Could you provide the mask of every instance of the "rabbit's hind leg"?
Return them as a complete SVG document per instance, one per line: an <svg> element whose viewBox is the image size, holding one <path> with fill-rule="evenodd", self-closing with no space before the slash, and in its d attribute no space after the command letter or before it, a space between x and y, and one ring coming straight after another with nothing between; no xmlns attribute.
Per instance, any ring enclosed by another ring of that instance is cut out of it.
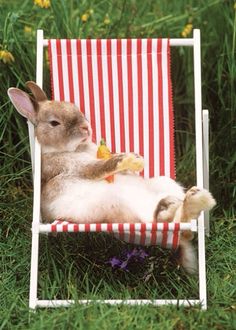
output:
<svg viewBox="0 0 236 330"><path fill-rule="evenodd" d="M183 202L182 211L182 219L186 221L196 218L198 218L199 215L202 210L209 210L214 207L216 203L210 192L204 189L200 189L194 186L195 187L193 187L187 191Z"/></svg>
<svg viewBox="0 0 236 330"><path fill-rule="evenodd" d="M197 258L195 250L191 242L181 237L180 239L180 243L177 254L177 260L181 267L182 266L185 270L186 272L193 275L197 273L197 267L198 263L197 262Z"/></svg>

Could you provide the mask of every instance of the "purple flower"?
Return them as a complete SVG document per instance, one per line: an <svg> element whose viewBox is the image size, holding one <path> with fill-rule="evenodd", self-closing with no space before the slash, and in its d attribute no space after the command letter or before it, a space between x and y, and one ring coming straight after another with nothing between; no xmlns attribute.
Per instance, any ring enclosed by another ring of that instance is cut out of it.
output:
<svg viewBox="0 0 236 330"><path fill-rule="evenodd" d="M139 259L146 259L144 258L148 256L148 255L143 249L139 248L140 249L135 248L131 251L126 253L126 257L129 259L131 259L133 257Z"/></svg>
<svg viewBox="0 0 236 330"><path fill-rule="evenodd" d="M142 259L146 259L144 258L148 257L148 254L143 250L141 250L139 254L139 257Z"/></svg>
<svg viewBox="0 0 236 330"><path fill-rule="evenodd" d="M134 249L130 251L126 251L124 255L123 256L122 260L121 260L116 257L111 258L108 262L111 266L113 268L115 267L128 271L128 264L131 262L139 262L144 260L148 255L143 249L139 248L134 248Z"/></svg>
<svg viewBox="0 0 236 330"><path fill-rule="evenodd" d="M111 264L112 268L116 266L120 267L119 266L121 265L122 261L115 257L112 258L107 262Z"/></svg>
<svg viewBox="0 0 236 330"><path fill-rule="evenodd" d="M126 260L122 262L120 266L121 269L128 271L127 267L128 265L128 260Z"/></svg>

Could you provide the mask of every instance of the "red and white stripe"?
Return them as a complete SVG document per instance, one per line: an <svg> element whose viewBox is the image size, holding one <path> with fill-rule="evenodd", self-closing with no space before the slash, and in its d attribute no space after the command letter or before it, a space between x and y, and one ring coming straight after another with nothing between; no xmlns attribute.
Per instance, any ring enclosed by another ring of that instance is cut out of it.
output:
<svg viewBox="0 0 236 330"><path fill-rule="evenodd" d="M174 151L173 112L170 72L170 48L168 39L141 39L77 40L59 40L51 39L49 43L49 51L53 99L75 103L85 115L92 125L94 139L97 143L104 137L109 148L114 152L135 152L143 155L145 160L144 177L150 177L163 175L175 178Z"/></svg>
<svg viewBox="0 0 236 330"><path fill-rule="evenodd" d="M117 238L130 243L149 246L152 245L159 245L165 248L171 248L175 249L179 246L179 241L181 226L179 223L137 223L133 224L127 223L116 223L88 224L80 224L68 222L67 221L55 220L53 223L40 225L40 232L104 232L112 234Z"/></svg>

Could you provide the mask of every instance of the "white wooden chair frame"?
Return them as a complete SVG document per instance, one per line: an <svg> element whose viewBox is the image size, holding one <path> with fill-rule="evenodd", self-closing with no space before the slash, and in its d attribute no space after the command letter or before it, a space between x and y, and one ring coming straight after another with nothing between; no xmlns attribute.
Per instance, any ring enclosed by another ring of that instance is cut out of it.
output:
<svg viewBox="0 0 236 330"><path fill-rule="evenodd" d="M193 30L193 38L184 38L170 39L170 46L193 47L194 79L195 117L196 155L196 177L197 187L208 188L209 183L208 130L208 110L202 110L201 72L200 32L200 30ZM34 185L33 206L32 240L30 283L29 308L34 309L37 307L51 307L68 306L76 301L70 300L40 300L37 298L38 278L39 234L47 231L45 225L41 224L40 205L41 183L41 147L34 135L34 128L32 124L28 122ZM199 299L191 300L186 299L184 300L158 300L129 299L123 300L78 300L77 303L86 304L92 302L113 304L125 304L130 305L151 304L155 305L172 304L190 306L194 304L200 304L203 310L207 308L206 277L205 252L205 231L209 234L209 218L207 212L202 212L197 222L197 227L195 222L185 224L181 224L182 231L188 229L198 232L198 253L199 275ZM41 88L43 84L43 49L48 46L48 40L44 38L42 30L37 30L37 50L36 73L36 82Z"/></svg>

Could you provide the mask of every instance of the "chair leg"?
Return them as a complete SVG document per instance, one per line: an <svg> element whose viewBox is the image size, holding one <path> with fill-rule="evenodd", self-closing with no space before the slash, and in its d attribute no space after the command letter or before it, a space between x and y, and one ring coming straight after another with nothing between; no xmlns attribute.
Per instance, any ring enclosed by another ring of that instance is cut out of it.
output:
<svg viewBox="0 0 236 330"><path fill-rule="evenodd" d="M35 309L37 304L37 296L38 276L38 264L39 244L39 233L32 230L32 239L31 258L31 262L30 281L30 287L29 302L29 306L31 309Z"/></svg>
<svg viewBox="0 0 236 330"><path fill-rule="evenodd" d="M199 297L202 305L202 309L206 310L207 308L207 301L206 280L206 273L205 252L205 236L204 219L203 212L202 212L198 220L198 254L199 274Z"/></svg>
<svg viewBox="0 0 236 330"><path fill-rule="evenodd" d="M209 114L208 110L203 110L203 184L204 188L209 190ZM206 233L208 237L210 233L209 215L209 211L205 211L204 214L204 218Z"/></svg>

